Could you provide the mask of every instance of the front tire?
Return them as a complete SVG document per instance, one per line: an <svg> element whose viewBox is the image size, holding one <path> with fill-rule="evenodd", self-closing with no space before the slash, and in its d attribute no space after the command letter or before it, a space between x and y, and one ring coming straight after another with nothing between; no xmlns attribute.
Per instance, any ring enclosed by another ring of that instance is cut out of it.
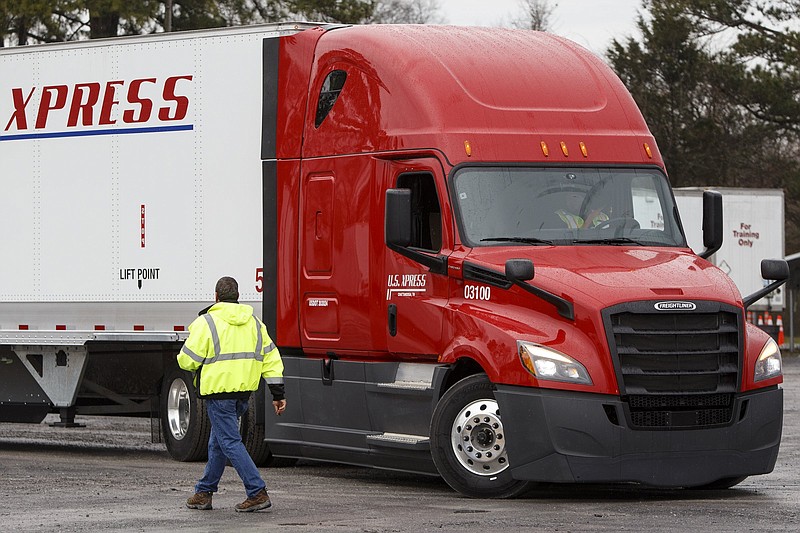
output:
<svg viewBox="0 0 800 533"><path fill-rule="evenodd" d="M531 487L531 482L512 479L505 447L505 433L491 383L484 373L462 379L446 392L436 406L431 425L431 448L433 460L442 478L455 490L467 496L479 498L511 498L520 495Z"/></svg>
<svg viewBox="0 0 800 533"><path fill-rule="evenodd" d="M161 412L162 428L167 449L171 457L176 460L185 462L206 460L211 425L207 415L205 406L203 401L196 397L193 388L191 374L178 368L173 368L166 374L162 385L161 400Z"/></svg>

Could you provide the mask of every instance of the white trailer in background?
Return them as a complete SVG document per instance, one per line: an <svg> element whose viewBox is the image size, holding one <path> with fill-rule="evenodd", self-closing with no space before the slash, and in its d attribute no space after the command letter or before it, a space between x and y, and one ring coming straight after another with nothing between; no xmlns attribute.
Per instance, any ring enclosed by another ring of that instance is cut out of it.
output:
<svg viewBox="0 0 800 533"><path fill-rule="evenodd" d="M722 196L724 217L723 222L724 238L722 247L708 259L732 278L742 295L752 294L768 282L761 278L760 265L762 259L778 259L784 257L784 192L780 189L761 189L714 187ZM704 250L702 239L702 197L704 188L674 188L674 193L688 243L695 252ZM785 288L780 288L752 305L749 310L756 311L782 312L785 304Z"/></svg>

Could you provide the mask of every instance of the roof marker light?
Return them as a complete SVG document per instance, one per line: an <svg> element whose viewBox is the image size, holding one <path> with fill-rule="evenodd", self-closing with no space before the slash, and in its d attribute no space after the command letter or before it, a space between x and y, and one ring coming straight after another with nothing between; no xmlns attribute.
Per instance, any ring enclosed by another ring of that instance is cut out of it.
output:
<svg viewBox="0 0 800 533"><path fill-rule="evenodd" d="M582 154L585 158L588 157L588 150L584 142L580 142L579 144L580 148Z"/></svg>
<svg viewBox="0 0 800 533"><path fill-rule="evenodd" d="M644 143L643 146L648 158L652 159L653 157L651 149L648 143Z"/></svg>
<svg viewBox="0 0 800 533"><path fill-rule="evenodd" d="M563 153L565 157L568 157L569 156L569 152L566 143L562 141L560 144L562 152Z"/></svg>
<svg viewBox="0 0 800 533"><path fill-rule="evenodd" d="M549 157L549 149L546 143L547 142L541 141L541 144L540 142L542 152L545 157Z"/></svg>
<svg viewBox="0 0 800 533"><path fill-rule="evenodd" d="M467 141L464 141L465 152L468 157L471 157L472 153L472 149L470 141L466 140Z"/></svg>

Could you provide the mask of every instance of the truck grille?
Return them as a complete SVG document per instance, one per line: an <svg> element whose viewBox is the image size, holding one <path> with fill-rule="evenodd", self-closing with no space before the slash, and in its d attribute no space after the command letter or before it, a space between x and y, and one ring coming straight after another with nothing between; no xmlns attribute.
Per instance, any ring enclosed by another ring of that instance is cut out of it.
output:
<svg viewBox="0 0 800 533"><path fill-rule="evenodd" d="M655 310L654 302L640 302L611 308L603 314L622 399L626 402L631 426L641 428L697 428L731 423L733 413L734 395L738 388L741 367L739 314L737 310L714 302L698 302L696 310L669 312Z"/></svg>

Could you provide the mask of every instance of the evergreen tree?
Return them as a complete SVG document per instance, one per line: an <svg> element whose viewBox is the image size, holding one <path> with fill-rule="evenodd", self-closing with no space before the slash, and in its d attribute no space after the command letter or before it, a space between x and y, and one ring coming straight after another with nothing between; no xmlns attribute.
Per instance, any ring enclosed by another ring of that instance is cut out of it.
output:
<svg viewBox="0 0 800 533"><path fill-rule="evenodd" d="M377 0L286 0L287 7L293 12L310 21L329 22L349 24L361 23L370 20L374 12Z"/></svg>
<svg viewBox="0 0 800 533"><path fill-rule="evenodd" d="M658 144L668 169L673 186L720 186L785 188L786 194L786 251L800 249L800 160L796 143L800 114L795 113L798 92L793 89L795 66L791 65L791 54L786 46L778 44L785 39L763 31L756 39L751 31L721 22L736 20L723 7L741 6L749 0L648 0L643 3L651 15L650 19L638 18L641 40L630 39L623 43L614 41L608 53L609 60L638 103ZM724 47L733 36L739 36L732 47ZM782 57L782 65L771 61ZM773 44L766 47L764 38Z"/></svg>

